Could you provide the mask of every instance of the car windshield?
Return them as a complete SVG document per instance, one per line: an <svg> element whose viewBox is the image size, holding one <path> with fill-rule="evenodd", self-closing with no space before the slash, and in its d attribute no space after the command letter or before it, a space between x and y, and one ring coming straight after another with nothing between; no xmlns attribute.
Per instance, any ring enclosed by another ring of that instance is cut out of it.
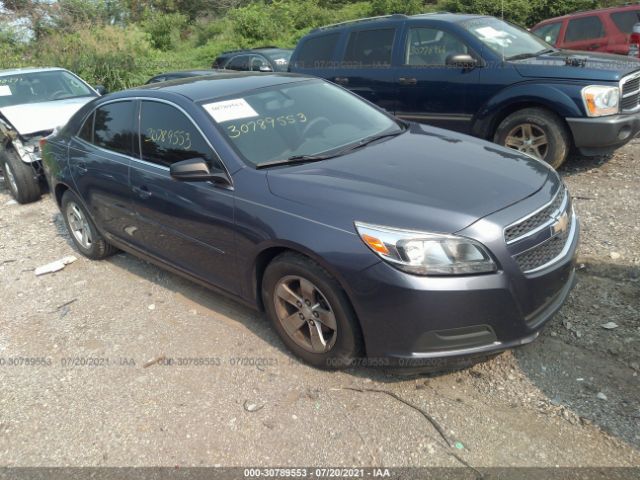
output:
<svg viewBox="0 0 640 480"><path fill-rule="evenodd" d="M292 52L291 50L281 50L279 51L266 53L266 54L275 66L277 71L287 71L290 59Z"/></svg>
<svg viewBox="0 0 640 480"><path fill-rule="evenodd" d="M489 17L482 17L461 22L461 25L484 44L496 52L507 60L532 57L553 49L550 45L534 35L516 26L495 18Z"/></svg>
<svg viewBox="0 0 640 480"><path fill-rule="evenodd" d="M309 80L302 82L288 83L251 91L231 99L203 102L202 105L238 152L250 163L261 166L277 163L293 163L297 161L322 159L308 157L322 157L339 155L351 148L358 148L382 136L400 134L404 129L401 124L362 100L340 88L320 80Z"/></svg>
<svg viewBox="0 0 640 480"><path fill-rule="evenodd" d="M25 73L18 73L10 75L0 76L0 108L8 106L23 104L47 102L72 98L90 96L96 96L96 93L75 76L68 72L55 70L57 71L49 71Z"/></svg>

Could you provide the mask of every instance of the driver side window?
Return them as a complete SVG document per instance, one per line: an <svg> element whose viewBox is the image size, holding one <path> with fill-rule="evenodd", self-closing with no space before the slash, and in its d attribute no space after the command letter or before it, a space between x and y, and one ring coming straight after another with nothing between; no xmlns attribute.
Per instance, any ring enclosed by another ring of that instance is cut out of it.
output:
<svg viewBox="0 0 640 480"><path fill-rule="evenodd" d="M149 162L168 167L179 161L197 158L202 158L208 163L212 171L222 171L222 165L217 157L196 127L186 115L174 107L164 103L149 101L142 101L141 106L140 133L140 140L142 159Z"/></svg>
<svg viewBox="0 0 640 480"><path fill-rule="evenodd" d="M414 66L445 66L447 58L453 55L465 54L469 53L467 46L455 36L445 31L432 28L418 27L409 29L409 31L405 56L405 65Z"/></svg>

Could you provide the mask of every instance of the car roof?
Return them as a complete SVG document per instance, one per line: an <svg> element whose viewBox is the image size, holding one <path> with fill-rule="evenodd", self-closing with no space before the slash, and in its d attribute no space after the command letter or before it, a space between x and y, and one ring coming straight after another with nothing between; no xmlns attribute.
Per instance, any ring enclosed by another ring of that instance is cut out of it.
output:
<svg viewBox="0 0 640 480"><path fill-rule="evenodd" d="M310 33L315 33L337 29L342 29L366 25L382 25L390 21L405 21L410 23L421 20L430 19L453 23L461 22L467 20L488 17L487 15L471 14L461 14L446 12L432 12L421 14L412 15L396 14L357 19L324 26L315 29Z"/></svg>
<svg viewBox="0 0 640 480"><path fill-rule="evenodd" d="M25 74L41 72L52 71L66 71L68 70L58 67L30 67L28 68L20 68L14 69L0 70L0 76L5 76L19 74Z"/></svg>
<svg viewBox="0 0 640 480"><path fill-rule="evenodd" d="M562 20L569 19L582 16L591 15L602 13L620 12L629 11L640 10L640 4L636 4L622 5L599 8L600 9L584 10L577 11L560 16L546 19L538 23L534 27L544 24L557 22Z"/></svg>
<svg viewBox="0 0 640 480"><path fill-rule="evenodd" d="M165 82L140 86L112 95L118 96L122 93L129 97L131 92L149 91L148 92L160 91L178 94L196 102L212 99L242 94L252 90L277 85L304 81L314 78L297 74L283 73L235 72L233 73L220 73L216 75L204 76L197 76Z"/></svg>

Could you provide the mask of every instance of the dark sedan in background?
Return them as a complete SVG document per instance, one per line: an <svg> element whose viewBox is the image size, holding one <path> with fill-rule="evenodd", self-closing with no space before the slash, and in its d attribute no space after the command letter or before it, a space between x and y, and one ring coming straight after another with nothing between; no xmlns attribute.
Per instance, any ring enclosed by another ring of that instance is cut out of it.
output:
<svg viewBox="0 0 640 480"><path fill-rule="evenodd" d="M412 366L438 358L485 354L533 341L545 321L560 308L574 283L574 256L578 241L578 224L569 195L559 176L541 161L481 140L432 127L400 121L342 88L321 80L287 74L241 74L208 78L200 77L112 94L85 105L64 128L43 142L45 170L75 246L88 258L101 259L120 248L221 291L267 313L286 346L310 364L327 368L344 366L365 355L391 365Z"/></svg>

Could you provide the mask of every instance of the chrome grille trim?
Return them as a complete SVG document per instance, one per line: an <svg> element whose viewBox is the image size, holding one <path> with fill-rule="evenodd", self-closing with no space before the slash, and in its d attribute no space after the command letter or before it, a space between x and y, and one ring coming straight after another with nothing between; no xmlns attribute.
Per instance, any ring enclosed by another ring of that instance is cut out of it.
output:
<svg viewBox="0 0 640 480"><path fill-rule="evenodd" d="M531 274L545 269L566 257L573 243L577 228L577 217L572 207L569 213L571 222L568 233L565 236L560 234L550 238L541 244L537 245L526 251L521 253L514 257L524 274ZM521 258L552 242L556 241L561 240L563 245L559 253L542 264L529 269L522 268L522 262Z"/></svg>
<svg viewBox="0 0 640 480"><path fill-rule="evenodd" d="M636 72L622 78L619 83L620 93L620 108L622 112L627 113L638 111L640 108L640 72Z"/></svg>
<svg viewBox="0 0 640 480"><path fill-rule="evenodd" d="M504 228L503 235L507 245L511 244L535 234L553 223L558 214L566 210L569 199L567 188L562 184L554 196L551 201L524 217L516 221ZM533 220L534 226L523 233L518 233L518 229L525 225L529 220ZM532 218L540 215L540 220Z"/></svg>

